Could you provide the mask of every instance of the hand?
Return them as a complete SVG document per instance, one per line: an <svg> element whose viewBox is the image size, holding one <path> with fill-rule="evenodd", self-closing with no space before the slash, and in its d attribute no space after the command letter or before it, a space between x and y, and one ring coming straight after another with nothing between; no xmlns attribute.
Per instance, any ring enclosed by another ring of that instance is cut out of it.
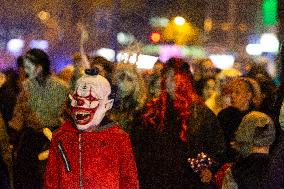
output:
<svg viewBox="0 0 284 189"><path fill-rule="evenodd" d="M212 177L212 172L208 169L206 168L201 171L199 176L200 176L202 182L205 183L209 183L211 181Z"/></svg>
<svg viewBox="0 0 284 189"><path fill-rule="evenodd" d="M46 160L48 158L49 154L49 150L46 150L44 151L39 154L38 155L38 159L41 161ZM44 128L43 131L44 135L51 141L52 137L52 133L50 129L46 128Z"/></svg>
<svg viewBox="0 0 284 189"><path fill-rule="evenodd" d="M46 150L44 151L39 154L38 155L38 159L41 161L48 159L49 154L49 150Z"/></svg>
<svg viewBox="0 0 284 189"><path fill-rule="evenodd" d="M44 128L43 131L44 135L51 141L52 137L52 133L50 129L48 128Z"/></svg>

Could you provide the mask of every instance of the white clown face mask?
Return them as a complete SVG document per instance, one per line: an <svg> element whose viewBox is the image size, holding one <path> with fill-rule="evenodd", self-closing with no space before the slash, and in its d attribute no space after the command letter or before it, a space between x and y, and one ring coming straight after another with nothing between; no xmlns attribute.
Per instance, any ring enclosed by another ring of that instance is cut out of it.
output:
<svg viewBox="0 0 284 189"><path fill-rule="evenodd" d="M98 126L104 117L106 112L112 108L113 103L113 99L109 100L108 97L111 92L111 88L109 82L103 77L99 75L93 76L84 76L80 78L77 82L76 86L76 90L70 96L71 100L72 114L74 120L77 128L83 131L87 131L92 128Z"/></svg>

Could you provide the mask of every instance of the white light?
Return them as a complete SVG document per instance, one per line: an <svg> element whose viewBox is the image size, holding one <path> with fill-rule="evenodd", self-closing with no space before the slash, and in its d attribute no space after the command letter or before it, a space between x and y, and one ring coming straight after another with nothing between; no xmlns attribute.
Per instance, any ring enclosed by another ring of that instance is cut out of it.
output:
<svg viewBox="0 0 284 189"><path fill-rule="evenodd" d="M42 50L47 51L49 46L48 41L44 40L32 40L29 45L31 49L32 48L37 48Z"/></svg>
<svg viewBox="0 0 284 189"><path fill-rule="evenodd" d="M105 58L109 61L114 61L115 51L111 49L107 48L100 48L102 49L98 49L95 54L98 56L104 57Z"/></svg>
<svg viewBox="0 0 284 189"><path fill-rule="evenodd" d="M138 61L136 62L137 68L144 69L152 69L155 63L157 62L158 58L158 57L146 55L140 54L138 57Z"/></svg>
<svg viewBox="0 0 284 189"><path fill-rule="evenodd" d="M117 61L120 62L126 63L129 62L129 58L130 58L128 53L123 52L119 52L117 55Z"/></svg>
<svg viewBox="0 0 284 189"><path fill-rule="evenodd" d="M234 60L235 60L233 56L231 55L210 55L209 57L215 66L220 69L227 69L232 68L234 64Z"/></svg>
<svg viewBox="0 0 284 189"><path fill-rule="evenodd" d="M133 64L135 64L137 61L137 54L135 53L130 56L128 61Z"/></svg>
<svg viewBox="0 0 284 189"><path fill-rule="evenodd" d="M20 39L12 39L8 41L7 45L7 49L15 56L17 56L21 54L22 52L22 50L24 46L24 40Z"/></svg>
<svg viewBox="0 0 284 189"><path fill-rule="evenodd" d="M185 22L185 19L182 17L179 16L174 19L175 24L180 25L178 26L182 26Z"/></svg>
<svg viewBox="0 0 284 189"><path fill-rule="evenodd" d="M248 44L246 47L246 51L249 55L258 56L256 55L261 55L262 53L262 48L260 44Z"/></svg>
<svg viewBox="0 0 284 189"><path fill-rule="evenodd" d="M134 40L135 39L133 35L132 34L122 33L124 32L119 32L117 35L117 40L120 44L124 45L131 44Z"/></svg>
<svg viewBox="0 0 284 189"><path fill-rule="evenodd" d="M168 25L169 21L169 19L164 17L162 17L161 19L160 17L159 24L160 26L165 27Z"/></svg>
<svg viewBox="0 0 284 189"><path fill-rule="evenodd" d="M279 51L279 41L275 34L271 33L265 33L261 36L260 40L260 44L263 52L267 52L276 53Z"/></svg>

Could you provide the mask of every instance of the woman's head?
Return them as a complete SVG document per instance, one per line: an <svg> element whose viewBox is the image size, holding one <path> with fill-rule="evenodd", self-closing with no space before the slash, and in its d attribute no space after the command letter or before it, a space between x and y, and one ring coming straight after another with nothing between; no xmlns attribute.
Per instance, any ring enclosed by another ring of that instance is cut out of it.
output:
<svg viewBox="0 0 284 189"><path fill-rule="evenodd" d="M187 120L191 114L190 109L190 105L197 102L201 102L200 98L196 93L193 86L193 80L192 76L190 72L189 65L181 59L174 58L169 60L165 65L162 72L161 92L158 98L152 100L148 105L148 110L144 116L146 124L151 124L158 127L162 131L166 126L165 120L167 109L172 108L168 106L168 102L173 102L172 106L179 117L181 121L181 125L177 125L180 129L180 137L182 141L186 141Z"/></svg>
<svg viewBox="0 0 284 189"><path fill-rule="evenodd" d="M229 89L230 101L232 106L237 108L242 111L244 111L252 109L258 109L260 106L263 98L261 92L259 84L254 80L250 78L240 77L240 78L233 80L229 85Z"/></svg>
<svg viewBox="0 0 284 189"><path fill-rule="evenodd" d="M147 97L146 87L144 79L143 79L141 74L135 65L128 63L120 63L116 65L116 66L113 73L113 77L112 79L113 83L117 88L117 98L118 98L123 101L127 100L129 104L130 102L135 103L135 109L139 109L143 107Z"/></svg>
<svg viewBox="0 0 284 189"><path fill-rule="evenodd" d="M162 84L161 86L162 90L166 93L174 100L178 100L184 97L186 97L190 100L196 100L198 97L194 88L193 78L188 64L189 63L185 62L181 59L173 58L175 59L170 59L166 64L163 70Z"/></svg>

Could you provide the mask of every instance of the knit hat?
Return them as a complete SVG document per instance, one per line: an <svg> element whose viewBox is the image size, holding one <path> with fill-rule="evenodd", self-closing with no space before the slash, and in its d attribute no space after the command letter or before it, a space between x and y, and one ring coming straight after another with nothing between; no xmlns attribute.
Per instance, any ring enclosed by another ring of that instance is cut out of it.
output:
<svg viewBox="0 0 284 189"><path fill-rule="evenodd" d="M235 136L236 141L248 147L255 146L261 147L264 146L268 146L272 144L274 142L275 138L275 129L274 124L272 120L268 115L261 112L253 111L249 113L243 118L241 123L236 133L236 138Z"/></svg>

